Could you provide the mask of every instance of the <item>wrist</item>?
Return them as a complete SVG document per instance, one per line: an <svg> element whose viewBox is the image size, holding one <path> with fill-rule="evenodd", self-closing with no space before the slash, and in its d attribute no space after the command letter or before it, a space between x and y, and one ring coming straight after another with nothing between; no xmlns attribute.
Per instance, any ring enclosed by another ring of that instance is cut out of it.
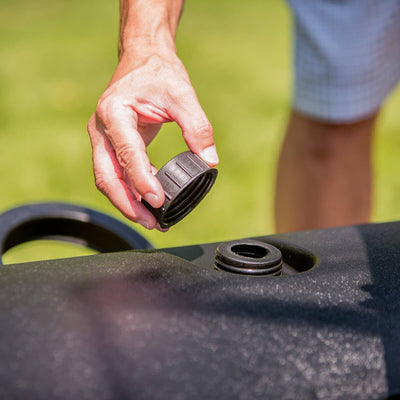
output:
<svg viewBox="0 0 400 400"><path fill-rule="evenodd" d="M153 55L176 55L176 47L173 38L168 33L156 35L150 34L133 35L121 42L119 48L119 62L136 62L140 63L145 59Z"/></svg>
<svg viewBox="0 0 400 400"><path fill-rule="evenodd" d="M120 59L127 54L137 56L144 53L146 57L148 53L158 54L164 50L176 53L176 50L174 41L179 18L183 5L183 0L121 0L121 15L119 41L119 53Z"/></svg>

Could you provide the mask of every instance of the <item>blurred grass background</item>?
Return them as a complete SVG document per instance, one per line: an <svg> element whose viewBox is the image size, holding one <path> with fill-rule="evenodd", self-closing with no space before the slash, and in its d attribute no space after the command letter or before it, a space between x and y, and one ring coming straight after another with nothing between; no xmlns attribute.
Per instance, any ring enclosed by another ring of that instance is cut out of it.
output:
<svg viewBox="0 0 400 400"><path fill-rule="evenodd" d="M92 174L90 145L86 131L86 124L117 63L118 1L46 0L0 0L0 152L1 174L0 211L22 204L39 201L67 201L90 207L124 219L95 188ZM188 70L201 103L214 127L221 162L217 183L204 202L191 214L167 233L151 232L134 226L157 247L177 246L273 233L273 192L275 167L290 105L291 71L291 18L284 0L254 0L250 3L237 0L187 0L177 37L178 53ZM398 89L390 97L379 122L375 145L375 198L374 221L397 220L400 216L400 176L398 172L398 162L400 151L400 94ZM66 245L55 245L44 242L24 245L9 252L5 258L6 262L14 262L91 253ZM158 167L185 148L179 129L173 124L167 124L149 148L150 159Z"/></svg>

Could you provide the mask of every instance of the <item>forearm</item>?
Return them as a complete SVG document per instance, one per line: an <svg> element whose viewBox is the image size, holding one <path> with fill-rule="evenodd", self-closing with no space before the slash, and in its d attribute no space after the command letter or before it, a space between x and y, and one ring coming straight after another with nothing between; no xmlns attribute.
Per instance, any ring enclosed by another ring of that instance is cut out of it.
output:
<svg viewBox="0 0 400 400"><path fill-rule="evenodd" d="M120 59L127 57L136 57L151 50L168 51L176 51L174 41L179 20L183 7L184 0L120 0L120 22L119 45L119 55Z"/></svg>

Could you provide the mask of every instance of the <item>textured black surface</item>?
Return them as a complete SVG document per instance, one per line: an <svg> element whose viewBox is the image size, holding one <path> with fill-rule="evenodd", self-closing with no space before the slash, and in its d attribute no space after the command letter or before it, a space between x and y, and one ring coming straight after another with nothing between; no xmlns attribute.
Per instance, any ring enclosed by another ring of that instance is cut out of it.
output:
<svg viewBox="0 0 400 400"><path fill-rule="evenodd" d="M400 223L392 223L288 234L257 239L288 249L299 246L314 255L315 267L297 275L274 277L255 277L215 271L213 267L215 249L219 243L155 251L134 251L2 267L0 274L0 398L27 399L276 399L384 399L400 393ZM307 262L311 259L299 255L298 260Z"/></svg>

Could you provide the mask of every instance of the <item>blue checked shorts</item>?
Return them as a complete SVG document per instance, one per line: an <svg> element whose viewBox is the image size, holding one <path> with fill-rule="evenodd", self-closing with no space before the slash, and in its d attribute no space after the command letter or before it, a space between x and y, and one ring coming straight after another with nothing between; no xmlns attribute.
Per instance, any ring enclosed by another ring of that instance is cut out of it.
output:
<svg viewBox="0 0 400 400"><path fill-rule="evenodd" d="M369 115L378 109L388 94L395 86L400 78L400 0L287 0L293 11L295 22L295 83L293 105L298 111L318 119L339 123L355 121Z"/></svg>

